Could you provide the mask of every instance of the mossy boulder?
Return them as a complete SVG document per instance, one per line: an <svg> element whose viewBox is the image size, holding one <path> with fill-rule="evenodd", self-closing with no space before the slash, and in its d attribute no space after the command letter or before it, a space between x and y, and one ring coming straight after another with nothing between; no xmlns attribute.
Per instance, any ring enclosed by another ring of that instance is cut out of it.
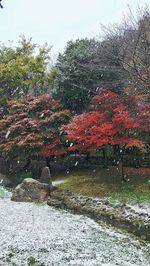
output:
<svg viewBox="0 0 150 266"><path fill-rule="evenodd" d="M12 195L11 200L21 202L27 202L42 201L46 200L49 195L49 185L46 183L41 183L38 181L34 179L31 178L27 178L23 180L23 182L16 187Z"/></svg>

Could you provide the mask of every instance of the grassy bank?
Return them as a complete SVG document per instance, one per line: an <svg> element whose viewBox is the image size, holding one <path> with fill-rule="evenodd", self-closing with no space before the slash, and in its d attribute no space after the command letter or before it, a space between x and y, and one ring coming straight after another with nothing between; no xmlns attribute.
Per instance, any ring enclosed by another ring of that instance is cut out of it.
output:
<svg viewBox="0 0 150 266"><path fill-rule="evenodd" d="M89 170L88 169L80 170L79 169L72 171L59 174L54 177L55 180L65 180L65 183L57 185L60 187L86 196L105 198L103 197L108 197L111 202L115 202L117 201L125 203L135 203L150 202L150 181L149 183L150 175L150 169L138 168L140 169L132 168L124 168L124 172L130 180L129 182L123 182L120 177L116 167L111 167L108 169L102 169L97 167Z"/></svg>

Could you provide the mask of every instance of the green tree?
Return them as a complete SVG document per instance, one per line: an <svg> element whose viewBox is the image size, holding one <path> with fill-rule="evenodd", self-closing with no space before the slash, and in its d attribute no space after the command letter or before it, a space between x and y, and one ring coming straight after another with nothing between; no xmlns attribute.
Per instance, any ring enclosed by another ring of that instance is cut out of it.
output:
<svg viewBox="0 0 150 266"><path fill-rule="evenodd" d="M22 36L19 43L19 46L14 48L5 46L4 45L0 47L0 92L9 99L22 96L28 95L29 93L35 95L35 96L43 93L49 90L48 86L49 76L48 65L50 57L49 56L49 48L45 45L42 47L38 47L37 45L33 44L31 39L27 40L24 36Z"/></svg>
<svg viewBox="0 0 150 266"><path fill-rule="evenodd" d="M96 53L97 42L93 39L90 40L86 39L79 39L81 40L72 41L68 42L65 50L63 54L59 54L56 65L57 72L57 76L55 82L55 86L53 92L53 94L63 102L64 106L77 113L83 112L82 110L86 109L89 102L91 96L95 95L96 90L100 76L99 72L95 72L95 69L88 69L86 65L94 60Z"/></svg>
<svg viewBox="0 0 150 266"><path fill-rule="evenodd" d="M106 40L101 41L97 41L94 39L81 39L74 41L68 42L67 46L64 53L59 55L56 63L57 75L55 83L55 87L54 94L57 98L61 99L64 105L71 110L75 111L76 113L80 113L84 110L86 110L91 98L98 92L100 87L110 88L115 91L119 91L123 89L124 85L124 78L126 73L122 66L120 62L116 57L115 53L117 53L117 46Z"/></svg>
<svg viewBox="0 0 150 266"><path fill-rule="evenodd" d="M1 45L0 48L0 118L7 113L7 99L23 97L29 94L36 96L45 93L49 93L53 87L54 80L56 73L55 69L49 67L50 59L49 53L50 49L45 45L41 47L37 46L38 45L32 43L32 39L27 39L23 36L21 36L18 47L12 47L11 42L9 46Z"/></svg>

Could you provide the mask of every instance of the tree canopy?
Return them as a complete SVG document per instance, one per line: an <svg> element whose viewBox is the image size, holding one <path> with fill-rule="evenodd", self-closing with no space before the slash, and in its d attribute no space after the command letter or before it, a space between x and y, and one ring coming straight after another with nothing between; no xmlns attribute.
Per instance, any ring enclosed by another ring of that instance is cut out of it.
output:
<svg viewBox="0 0 150 266"><path fill-rule="evenodd" d="M24 96L29 94L38 95L47 92L50 88L50 84L47 83L49 77L49 73L48 66L50 57L49 56L49 48L45 45L42 47L38 47L37 45L33 44L31 39L27 40L24 36L22 36L19 43L19 46L15 47L1 45L0 50L0 90L1 96L5 96L8 99Z"/></svg>
<svg viewBox="0 0 150 266"><path fill-rule="evenodd" d="M54 100L51 95L45 94L38 97L29 96L23 99L12 99L7 102L8 106L8 114L4 116L4 118L0 120L0 150L3 155L28 157L38 152L45 157L52 155L65 153L65 151L61 144L61 135L59 129L60 126L68 121L70 115L68 110L64 109L63 108L59 101Z"/></svg>
<svg viewBox="0 0 150 266"><path fill-rule="evenodd" d="M7 99L15 99L29 95L33 95L35 96L51 92L56 74L55 68L49 68L50 58L49 53L50 49L46 46L48 45L40 46L36 45L32 43L32 39L26 39L23 35L20 39L18 46L14 47L11 44L7 46L3 45L0 46L0 117L7 113Z"/></svg>
<svg viewBox="0 0 150 266"><path fill-rule="evenodd" d="M120 24L116 25L112 25L109 27L104 27L104 33L105 33L103 37L106 42L108 42L111 47L115 47L117 49L107 50L107 54L112 58L114 57L116 61L120 64L121 68L125 70L126 76L126 83L130 85L131 82L135 83L137 80L142 84L145 79L145 75L149 74L150 60L150 34L149 36L150 28L150 12L148 6L145 6L145 8L139 8L138 15L133 15L133 14L130 8L124 19Z"/></svg>
<svg viewBox="0 0 150 266"><path fill-rule="evenodd" d="M68 150L88 151L95 152L103 147L108 144L113 145L119 145L120 149L132 147L136 147L142 149L144 148L144 142L139 139L136 135L136 130L140 128L140 122L130 110L127 105L128 99L120 97L119 94L109 91L105 89L101 89L98 95L95 96L92 101L93 107L95 111L88 112L74 117L72 121L66 126L65 125L63 129L66 134L66 138L72 143Z"/></svg>
<svg viewBox="0 0 150 266"><path fill-rule="evenodd" d="M97 87L97 83L100 77L99 73L87 68L86 65L94 59L95 55L95 50L98 43L94 40L82 39L80 40L72 41L68 42L65 50L63 54L59 54L58 58L56 63L57 75L55 82L55 89L53 92L55 96L63 102L64 106L78 113L79 113L86 109L90 99L95 94Z"/></svg>
<svg viewBox="0 0 150 266"><path fill-rule="evenodd" d="M131 12L121 25L115 25L108 29L104 28L105 34L102 39L90 39L86 38L68 42L64 52L59 55L54 66L50 68L50 50L47 45L41 46L32 43L32 39L26 39L23 35L20 39L19 45L17 47L1 45L0 48L0 145L1 153L10 155L14 154L18 155L22 153L24 155L36 153L40 154L45 157L52 155L67 153L67 151L94 152L109 145L116 147L120 150L124 150L130 147L135 147L143 151L149 146L150 118L150 92L150 65L149 61L150 47L150 39L149 35L150 25L150 13L148 9L145 9L138 18L134 18ZM70 123L64 126L61 132L60 127L68 122L70 115L68 109L70 109L73 117ZM70 141L71 146L67 149L66 147ZM63 131L67 137L65 141Z"/></svg>
<svg viewBox="0 0 150 266"><path fill-rule="evenodd" d="M64 52L58 56L55 67L57 72L54 86L53 93L58 99L60 99L65 106L76 113L82 113L82 111L88 110L89 103L92 97L98 93L100 87L104 87L120 94L124 93L125 89L133 95L140 93L149 93L150 84L149 81L149 72L150 67L149 63L150 45L149 31L150 27L150 13L147 7L143 10L140 10L140 16L134 16L131 11L129 13L124 21L119 25L111 25L109 28L103 27L103 31L104 33L100 39L88 39L86 38L68 42ZM137 90L135 84L139 85Z"/></svg>

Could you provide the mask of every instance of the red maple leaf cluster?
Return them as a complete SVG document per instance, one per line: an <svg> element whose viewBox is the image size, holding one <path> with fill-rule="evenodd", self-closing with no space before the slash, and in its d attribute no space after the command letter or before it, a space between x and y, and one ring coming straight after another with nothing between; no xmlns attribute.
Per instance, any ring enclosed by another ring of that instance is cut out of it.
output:
<svg viewBox="0 0 150 266"><path fill-rule="evenodd" d="M7 103L9 112L0 121L0 150L4 152L22 152L26 151L28 153L39 152L42 156L47 157L54 155L59 155L64 154L70 151L86 152L88 151L95 152L109 144L113 146L117 145L122 149L132 147L136 147L141 150L144 150L145 144L142 140L143 135L149 133L150 129L150 106L148 102L144 103L140 98L120 95L102 88L99 93L91 100L91 111L73 117L69 124L67 124L70 118L70 113L68 110L64 110L62 105L51 96L46 94L36 97L29 97L17 100L11 100ZM68 148L68 143L70 144Z"/></svg>
<svg viewBox="0 0 150 266"><path fill-rule="evenodd" d="M141 127L141 122L139 116L135 119L135 112L129 108L130 104L128 102L126 97L121 96L117 93L111 92L105 89L101 89L99 94L94 97L92 101L92 105L93 111L76 116L72 120L68 125L63 127L63 130L66 135L66 138L71 142L71 146L68 149L71 151L77 150L80 151L90 151L94 152L98 150L108 144L113 145L118 145L122 147L122 148L135 147L139 148L143 151L145 145L141 140L136 137L137 132ZM143 112L142 118L144 114Z"/></svg>
<svg viewBox="0 0 150 266"><path fill-rule="evenodd" d="M28 153L39 152L45 157L52 155L56 155L61 154L66 151L62 147L62 143L59 130L60 126L68 121L70 114L68 110L64 110L60 102L53 99L51 95L46 94L41 96L35 97L29 97L22 99L16 100L12 100L8 101L9 113L4 117L0 121L0 147L1 151L9 153L10 152L24 152Z"/></svg>

